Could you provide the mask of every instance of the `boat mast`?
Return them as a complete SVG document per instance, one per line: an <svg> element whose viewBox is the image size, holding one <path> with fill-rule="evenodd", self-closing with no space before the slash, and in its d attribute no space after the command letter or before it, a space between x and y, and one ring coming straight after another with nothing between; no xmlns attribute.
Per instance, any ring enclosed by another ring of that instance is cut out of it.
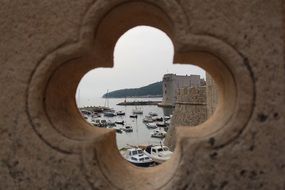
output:
<svg viewBox="0 0 285 190"><path fill-rule="evenodd" d="M109 90L107 89L106 97L104 105L104 107L108 107L109 109L109 105L108 94Z"/></svg>

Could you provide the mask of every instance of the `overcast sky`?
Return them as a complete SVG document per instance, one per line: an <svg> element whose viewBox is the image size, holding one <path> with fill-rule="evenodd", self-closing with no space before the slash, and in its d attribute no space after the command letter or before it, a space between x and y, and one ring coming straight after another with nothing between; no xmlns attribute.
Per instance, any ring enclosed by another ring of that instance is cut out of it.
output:
<svg viewBox="0 0 285 190"><path fill-rule="evenodd" d="M193 65L181 65L173 64L173 55L174 51L172 42L165 33L155 28L144 26L140 26L129 30L118 40L114 52L114 68L100 68L89 71L81 80L77 90L80 89L80 99L84 99L86 98L91 99L94 97L100 97L109 90L110 91L127 88L135 88L144 86L154 82L161 81L164 74L169 73L174 73L178 75L200 74L202 78L205 78L205 71Z"/></svg>

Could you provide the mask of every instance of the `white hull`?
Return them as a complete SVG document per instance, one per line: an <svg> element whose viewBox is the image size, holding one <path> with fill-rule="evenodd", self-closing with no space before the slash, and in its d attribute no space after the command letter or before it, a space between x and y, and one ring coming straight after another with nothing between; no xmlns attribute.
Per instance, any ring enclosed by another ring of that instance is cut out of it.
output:
<svg viewBox="0 0 285 190"><path fill-rule="evenodd" d="M150 154L145 151L144 150L144 154L151 158L153 161L160 164L168 160L169 158L162 159L162 158L157 157Z"/></svg>

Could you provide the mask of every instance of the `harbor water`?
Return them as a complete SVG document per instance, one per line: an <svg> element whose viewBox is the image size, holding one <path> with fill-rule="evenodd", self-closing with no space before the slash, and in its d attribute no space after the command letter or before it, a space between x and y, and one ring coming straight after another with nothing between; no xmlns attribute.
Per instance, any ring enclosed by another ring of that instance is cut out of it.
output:
<svg viewBox="0 0 285 190"><path fill-rule="evenodd" d="M132 106L121 106L116 104L121 102L125 102L125 98L107 98L109 99L101 98L92 98L94 99L81 100L77 103L79 108L90 106L107 106L113 109L117 112L117 111L121 111L126 112L124 116L105 117L102 115L100 119L104 119L109 120L114 122L117 121L124 121L125 125L129 125L133 127L133 132L128 132L116 133L116 139L117 145L119 149L126 147L130 145L148 145L153 144L155 145L163 143L163 139L155 138L151 137L151 132L155 129L148 129L143 122L143 118L151 112L154 112L158 114L158 117L168 116L172 114L173 108L163 108L156 105ZM161 101L163 98L128 98L126 101ZM131 118L129 117L132 113L135 108L141 109L143 112L143 114L138 114L136 118ZM116 124L118 127L123 125Z"/></svg>

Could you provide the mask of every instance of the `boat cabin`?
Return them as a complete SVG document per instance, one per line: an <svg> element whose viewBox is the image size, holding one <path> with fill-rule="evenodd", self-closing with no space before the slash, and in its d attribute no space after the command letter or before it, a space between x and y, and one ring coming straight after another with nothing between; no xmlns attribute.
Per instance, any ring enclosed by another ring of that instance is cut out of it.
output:
<svg viewBox="0 0 285 190"><path fill-rule="evenodd" d="M169 151L168 147L164 146L146 146L148 147L144 150L150 154L155 155L160 154L158 153Z"/></svg>
<svg viewBox="0 0 285 190"><path fill-rule="evenodd" d="M139 148L132 148L128 149L126 153L125 158L126 159L131 163L137 166L147 167L148 166L152 164L153 162L153 160L151 158L144 154L143 150Z"/></svg>

